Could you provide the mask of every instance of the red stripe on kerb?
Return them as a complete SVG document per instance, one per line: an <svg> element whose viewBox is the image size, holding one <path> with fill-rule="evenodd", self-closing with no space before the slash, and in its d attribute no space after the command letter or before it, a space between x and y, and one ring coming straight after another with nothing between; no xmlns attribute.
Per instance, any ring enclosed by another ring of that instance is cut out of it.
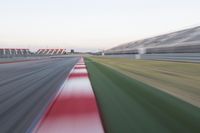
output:
<svg viewBox="0 0 200 133"><path fill-rule="evenodd" d="M95 96L92 89L86 68L80 68L80 64L83 64L83 59L81 59L78 64L74 68L65 82L62 91L51 106L42 120L38 125L34 132L41 133L104 133L104 132L97 105Z"/></svg>
<svg viewBox="0 0 200 133"><path fill-rule="evenodd" d="M88 77L88 73L74 73L70 74L69 78L77 78Z"/></svg>
<svg viewBox="0 0 200 133"><path fill-rule="evenodd" d="M76 66L73 68L78 69L86 69L86 66Z"/></svg>
<svg viewBox="0 0 200 133"><path fill-rule="evenodd" d="M60 117L71 117L71 116L75 117L79 117L79 115L87 115L89 114L98 112L96 105L96 102L94 97L92 96L83 96L79 95L81 96L62 96L57 99L55 103L53 108L50 110L49 111L47 116L46 117L46 118L53 119L58 119Z"/></svg>

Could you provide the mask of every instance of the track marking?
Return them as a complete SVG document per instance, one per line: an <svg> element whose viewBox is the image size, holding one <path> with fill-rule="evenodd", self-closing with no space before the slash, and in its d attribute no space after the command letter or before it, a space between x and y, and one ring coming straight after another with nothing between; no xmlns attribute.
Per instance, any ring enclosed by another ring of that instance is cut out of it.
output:
<svg viewBox="0 0 200 133"><path fill-rule="evenodd" d="M87 70L83 59L81 57L81 60L74 67L74 68L71 72L68 79L65 82L63 88L61 92L46 114L37 128L34 132L39 133L104 133L104 131L98 109L95 96L89 79Z"/></svg>

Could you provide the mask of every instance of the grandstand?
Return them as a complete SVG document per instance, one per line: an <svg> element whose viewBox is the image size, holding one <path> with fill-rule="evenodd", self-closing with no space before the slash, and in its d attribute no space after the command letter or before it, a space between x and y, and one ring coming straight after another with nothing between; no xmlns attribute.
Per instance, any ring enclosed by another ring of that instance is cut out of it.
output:
<svg viewBox="0 0 200 133"><path fill-rule="evenodd" d="M105 54L109 55L110 54L135 54L139 53L140 49L143 49L144 52L148 54L151 54L156 53L154 54L161 53L200 53L200 26L199 26L197 27L196 27L179 31L171 33L158 36L141 40L131 42L123 44L107 50L106 49Z"/></svg>
<svg viewBox="0 0 200 133"><path fill-rule="evenodd" d="M7 48L0 48L0 56L1 58L8 57L23 57L30 56L32 54L29 49L21 49Z"/></svg>
<svg viewBox="0 0 200 133"><path fill-rule="evenodd" d="M45 55L47 56L52 55L62 55L66 54L66 50L64 49L40 49L36 52L36 55L46 56Z"/></svg>

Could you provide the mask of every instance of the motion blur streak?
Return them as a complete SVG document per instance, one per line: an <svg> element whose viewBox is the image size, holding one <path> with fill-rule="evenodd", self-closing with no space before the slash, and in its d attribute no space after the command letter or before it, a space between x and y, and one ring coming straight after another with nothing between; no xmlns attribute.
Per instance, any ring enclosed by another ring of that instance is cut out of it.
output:
<svg viewBox="0 0 200 133"><path fill-rule="evenodd" d="M34 132L41 133L96 133L104 133L104 132L100 117L96 101L95 96L92 89L85 64L84 63L83 59L81 59L74 68L71 72L68 79L65 81L64 86L60 94L48 111L44 118L41 122L38 127Z"/></svg>
<svg viewBox="0 0 200 133"><path fill-rule="evenodd" d="M36 119L44 110L48 103L51 99L58 91L63 82L65 81L66 77L77 61L78 61L79 57L68 57L64 58L50 58L43 60L24 62L8 64L0 64L0 130L1 133L23 133L27 131L31 126L34 126L33 123Z"/></svg>

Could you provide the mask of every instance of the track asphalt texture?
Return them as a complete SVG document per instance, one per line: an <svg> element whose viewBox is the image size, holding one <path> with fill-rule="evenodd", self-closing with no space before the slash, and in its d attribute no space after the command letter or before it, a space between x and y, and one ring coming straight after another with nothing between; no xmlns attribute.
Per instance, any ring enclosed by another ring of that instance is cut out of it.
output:
<svg viewBox="0 0 200 133"><path fill-rule="evenodd" d="M0 133L24 133L31 130L29 129L33 128L39 119L38 116L43 112L45 112L45 108L54 95L56 94L69 73L70 71L80 58L78 57L68 57L64 58L52 58L44 60L33 61L16 63L8 64L0 64Z"/></svg>
<svg viewBox="0 0 200 133"><path fill-rule="evenodd" d="M97 105L95 96L92 89L85 64L83 58L81 58L81 59L74 67L70 73L69 76L64 83L62 88L57 97L45 115L34 131L34 133L104 133L99 113Z"/></svg>
<svg viewBox="0 0 200 133"><path fill-rule="evenodd" d="M200 128L199 124L200 122L200 109L192 105L178 99L172 96L157 89L147 85L141 82L128 77L114 70L103 65L88 59L86 62L92 86L96 95L102 115L102 118L106 132L109 133L167 133L200 133Z"/></svg>

